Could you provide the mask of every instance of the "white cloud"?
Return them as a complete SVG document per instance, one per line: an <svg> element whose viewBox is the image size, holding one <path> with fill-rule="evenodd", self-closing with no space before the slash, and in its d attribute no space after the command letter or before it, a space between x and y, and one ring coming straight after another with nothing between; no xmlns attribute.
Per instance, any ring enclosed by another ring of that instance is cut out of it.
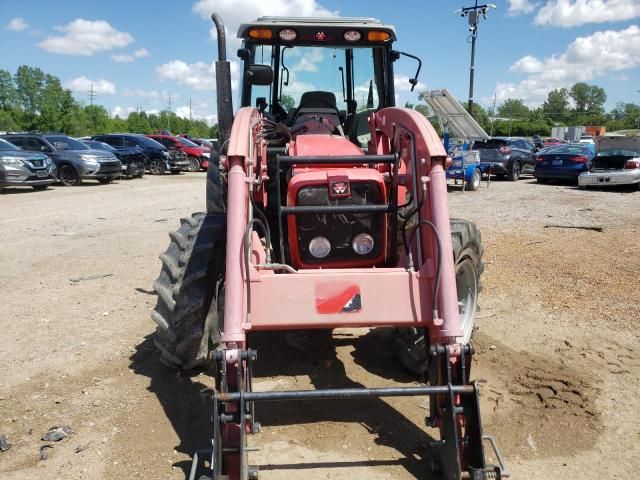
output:
<svg viewBox="0 0 640 480"><path fill-rule="evenodd" d="M522 98L531 106L540 104L546 99L548 91L578 82L586 82L610 73L634 68L640 65L640 26L633 25L623 30L615 31L611 30L596 32L589 36L576 38L567 48L565 52L541 59L530 55L522 57L510 67L510 71L525 74L529 77L519 83L499 83L496 88L497 101L501 102L508 98Z"/></svg>
<svg viewBox="0 0 640 480"><path fill-rule="evenodd" d="M394 87L396 92L410 92L412 86L409 81L410 77L404 74L396 74L394 77ZM419 92L427 89L427 86L419 80L413 92ZM368 91L368 84L367 89Z"/></svg>
<svg viewBox="0 0 640 480"><path fill-rule="evenodd" d="M114 60L119 63L129 63L134 61L135 59L149 56L149 52L146 49L142 48L137 50L136 50L131 54L115 54L110 57Z"/></svg>
<svg viewBox="0 0 640 480"><path fill-rule="evenodd" d="M215 62L207 63L200 61L190 64L180 60L173 60L157 67L156 72L162 79L174 81L180 85L187 86L196 90L215 90L216 86L215 77ZM232 88L237 89L239 82L239 76L240 68L238 62L232 60L231 65Z"/></svg>
<svg viewBox="0 0 640 480"><path fill-rule="evenodd" d="M27 29L30 26L25 21L23 18L18 17L11 20L8 24L6 28L9 30L19 32Z"/></svg>
<svg viewBox="0 0 640 480"><path fill-rule="evenodd" d="M48 52L61 54L74 55L91 56L99 52L127 46L134 41L133 36L126 32L121 32L112 27L109 23L103 20L90 21L79 18L62 27L54 27L59 31L65 34L61 36L49 36L37 45Z"/></svg>
<svg viewBox="0 0 640 480"><path fill-rule="evenodd" d="M324 52L322 48L312 48L310 49L304 49L305 53L300 59L299 61L292 69L298 72L317 72L319 68L318 69L318 64L322 62L324 58Z"/></svg>
<svg viewBox="0 0 640 480"><path fill-rule="evenodd" d="M85 76L81 76L67 81L64 86L75 92L84 93L88 92L93 87L94 93L101 94L117 94L116 86L113 83L103 79L92 80Z"/></svg>
<svg viewBox="0 0 640 480"><path fill-rule="evenodd" d="M640 16L640 1L636 0L550 0L539 10L533 22L538 25L547 25L565 27L572 27L590 23L617 22L633 19Z"/></svg>
<svg viewBox="0 0 640 480"><path fill-rule="evenodd" d="M192 10L200 15L211 24L210 16L212 12L218 13L224 22L227 36L227 46L230 52L234 52L240 44L240 40L236 38L236 33L240 24L252 21L261 16L323 17L335 16L338 12L333 12L321 5L315 0L197 0L193 5ZM217 40L216 29L212 25L210 33L212 39Z"/></svg>
<svg viewBox="0 0 640 480"><path fill-rule="evenodd" d="M532 12L536 8L538 4L534 3L529 0L508 0L509 6L507 14L511 16L515 16L521 14L527 14Z"/></svg>
<svg viewBox="0 0 640 480"><path fill-rule="evenodd" d="M131 112L136 111L136 108L131 106L123 107L119 106L117 106L110 110L111 117L114 118L118 116L123 119L126 119Z"/></svg>
<svg viewBox="0 0 640 480"><path fill-rule="evenodd" d="M203 108L192 106L191 110L189 105L184 105L175 109L174 113L179 117L189 119L191 114L191 120L201 120L205 121L209 125L214 125L217 121L217 115Z"/></svg>

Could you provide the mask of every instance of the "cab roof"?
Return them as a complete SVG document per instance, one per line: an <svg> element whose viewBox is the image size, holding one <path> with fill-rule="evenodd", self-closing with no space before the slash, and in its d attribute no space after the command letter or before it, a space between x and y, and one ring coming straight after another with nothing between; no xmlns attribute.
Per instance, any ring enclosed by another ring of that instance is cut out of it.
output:
<svg viewBox="0 0 640 480"><path fill-rule="evenodd" d="M395 26L384 24L376 18L364 17L283 17L265 16L248 23L241 24L238 31L237 37L250 41L256 41L260 43L301 44L314 44L318 43L335 44L350 44L344 40L343 33L355 29L361 33L362 39L355 43L361 46L371 44L390 43L396 40ZM273 32L272 38L256 40L249 35L249 31L256 28L269 29ZM282 41L278 36L279 32L284 29L293 29L298 34L298 38L291 42ZM390 38L385 41L367 41L367 34L370 31L388 32ZM324 31L327 39L320 41L314 40L314 34Z"/></svg>

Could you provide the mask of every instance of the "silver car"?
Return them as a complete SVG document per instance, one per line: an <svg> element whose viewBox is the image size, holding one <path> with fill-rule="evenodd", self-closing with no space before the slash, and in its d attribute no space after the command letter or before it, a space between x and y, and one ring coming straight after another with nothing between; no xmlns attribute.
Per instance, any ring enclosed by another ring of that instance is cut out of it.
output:
<svg viewBox="0 0 640 480"><path fill-rule="evenodd" d="M41 153L23 151L16 146L6 140L0 139L0 189L5 187L22 186L31 187L37 190L43 190L56 181L55 174L55 167L49 158L45 155Z"/></svg>
<svg viewBox="0 0 640 480"><path fill-rule="evenodd" d="M591 171L580 174L578 181L580 188L614 185L640 185L640 136L608 135L596 139L597 154L594 159Z"/></svg>

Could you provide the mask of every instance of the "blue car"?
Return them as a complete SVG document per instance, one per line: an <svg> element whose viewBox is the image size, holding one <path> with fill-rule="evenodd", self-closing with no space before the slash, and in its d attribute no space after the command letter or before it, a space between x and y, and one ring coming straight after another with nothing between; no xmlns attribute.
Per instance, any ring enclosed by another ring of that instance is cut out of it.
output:
<svg viewBox="0 0 640 480"><path fill-rule="evenodd" d="M591 169L595 152L595 145L591 144L569 144L567 145L556 146L545 148L537 153L534 175L538 183L545 183L550 180L554 180L577 181L580 174Z"/></svg>

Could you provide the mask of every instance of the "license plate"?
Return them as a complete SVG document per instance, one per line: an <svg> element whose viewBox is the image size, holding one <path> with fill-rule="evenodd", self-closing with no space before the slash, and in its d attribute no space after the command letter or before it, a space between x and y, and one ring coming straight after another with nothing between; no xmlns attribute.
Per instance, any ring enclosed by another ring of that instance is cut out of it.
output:
<svg viewBox="0 0 640 480"><path fill-rule="evenodd" d="M48 177L49 175L47 171L38 171L37 173L37 177L41 178Z"/></svg>
<svg viewBox="0 0 640 480"><path fill-rule="evenodd" d="M552 163L553 166L557 166L562 165L563 160L553 160Z"/></svg>

